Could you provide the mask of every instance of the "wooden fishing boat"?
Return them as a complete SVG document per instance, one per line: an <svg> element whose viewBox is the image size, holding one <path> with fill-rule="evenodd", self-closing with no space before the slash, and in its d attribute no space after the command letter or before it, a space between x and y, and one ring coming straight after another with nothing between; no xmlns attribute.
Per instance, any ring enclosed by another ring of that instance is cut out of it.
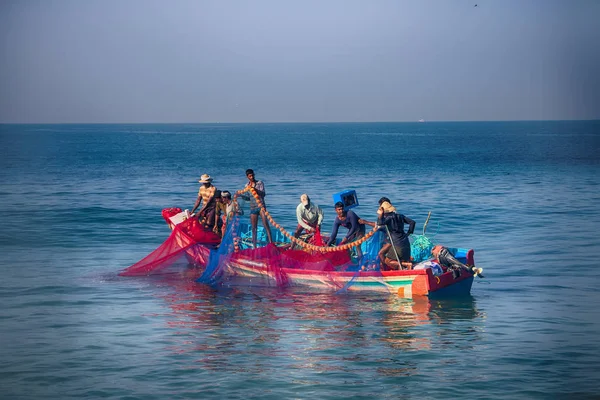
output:
<svg viewBox="0 0 600 400"><path fill-rule="evenodd" d="M474 278L481 270L474 267L474 250L454 248L448 249L457 260L470 267L456 270L433 268L418 264L409 270L380 270L378 260L374 258L372 248L370 261L361 260L362 264L350 256L350 252L342 247L324 248L300 242L288 234L279 225L280 231L273 231L274 243L267 243L263 227L258 227L256 248L252 246L251 229L247 222L236 221L234 238L221 242L220 236L206 230L185 212L175 208L163 210L163 216L172 231L168 239L158 248L146 257L122 272L123 276L146 275L166 272L180 255L185 255L187 268L192 267L201 275L199 281L207 283L289 287L297 286L326 291L362 291L386 293L408 298L422 296L437 297L469 295ZM377 242L371 239L363 245L370 243L378 249Z"/></svg>
<svg viewBox="0 0 600 400"><path fill-rule="evenodd" d="M410 298L417 296L427 296L432 297L469 295L473 281L477 271L467 268L460 268L458 277L451 269L436 275L434 268L406 270L383 271L375 270L357 270L357 266L345 264L322 269L301 268L283 266L274 271L264 257L256 257L254 249L246 249L233 254L227 259L227 267L234 278L235 282L253 285L274 285L282 281L287 286L300 286L329 291L341 291L339 290L378 292L395 294L401 297ZM450 249L457 259L469 265L474 265L473 257L474 253L473 249ZM297 250L284 250L279 252L279 257L286 261L291 254L285 254ZM287 264L293 265L294 261Z"/></svg>

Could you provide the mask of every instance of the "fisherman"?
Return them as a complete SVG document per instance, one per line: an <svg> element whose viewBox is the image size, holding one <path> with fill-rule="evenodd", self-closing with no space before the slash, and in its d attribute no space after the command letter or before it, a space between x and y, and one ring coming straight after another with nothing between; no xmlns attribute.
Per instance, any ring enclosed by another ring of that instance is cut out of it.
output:
<svg viewBox="0 0 600 400"><path fill-rule="evenodd" d="M197 199L191 211L192 215L202 202L202 206L197 215L199 222L207 229L213 230L216 222L216 206L215 195L217 188L212 184L213 178L207 174L203 174L198 182L202 184L198 192Z"/></svg>
<svg viewBox="0 0 600 400"><path fill-rule="evenodd" d="M215 223L213 227L213 232L218 235L222 237L222 230L223 224L222 217L225 212L225 206L222 200L222 192L217 189L214 195L213 200L215 203Z"/></svg>
<svg viewBox="0 0 600 400"><path fill-rule="evenodd" d="M237 203L232 202L232 197L230 191L221 191L221 201L217 206L219 210L220 217L221 223L221 229L222 237L224 237L228 225L234 215L243 215L243 211L237 205Z"/></svg>
<svg viewBox="0 0 600 400"><path fill-rule="evenodd" d="M334 221L332 232L325 246L330 246L332 243L335 244L339 227L342 226L348 229L348 232L345 238L340 241L339 245L353 242L365 236L365 232L366 230L365 225L369 225L375 227L375 223L364 220L359 218L358 215L351 210L345 210L343 202L338 202L334 205L337 216ZM362 257L362 252L360 246L356 246L356 252L359 259Z"/></svg>
<svg viewBox="0 0 600 400"><path fill-rule="evenodd" d="M411 269L411 249L409 237L414 231L416 225L415 221L401 214L396 213L396 209L387 197L383 197L379 200L378 217L377 224L380 230L383 226L387 235L388 242L384 244L378 254L383 266L394 270L407 268ZM404 223L408 224L408 230L404 232Z"/></svg>
<svg viewBox="0 0 600 400"><path fill-rule="evenodd" d="M253 247L256 248L257 238L257 232L258 216L261 216L265 232L266 232L269 244L273 242L270 227L265 212L265 206L264 198L266 194L263 181L256 180L254 171L251 169L246 169L246 176L248 179L248 183L246 184L246 188L253 188L258 196L261 205L260 207L253 195L249 195L243 196L243 198L250 201L250 218L252 229L252 239Z"/></svg>
<svg viewBox="0 0 600 400"><path fill-rule="evenodd" d="M226 221L229 221L235 215L243 215L243 210L240 209L237 204L232 201L232 194L228 191L223 191L221 194L223 204L225 205L225 211Z"/></svg>
<svg viewBox="0 0 600 400"><path fill-rule="evenodd" d="M310 197L306 194L302 194L300 197L300 202L296 209L296 213L298 224L297 228L294 234L294 237L298 238L304 229L308 233L313 233L317 230L320 230L323 219L323 211L318 205L311 201Z"/></svg>

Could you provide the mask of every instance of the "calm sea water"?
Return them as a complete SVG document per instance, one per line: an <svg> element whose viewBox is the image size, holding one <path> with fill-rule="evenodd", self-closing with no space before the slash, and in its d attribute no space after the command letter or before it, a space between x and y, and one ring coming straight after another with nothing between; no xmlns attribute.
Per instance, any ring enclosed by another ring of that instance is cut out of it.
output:
<svg viewBox="0 0 600 400"><path fill-rule="evenodd" d="M598 398L600 394L600 280L598 276L600 247L600 121L553 122L300 124L62 125L0 125L0 200L3 222L0 226L0 301L0 396L9 399L64 398L155 399L200 398L451 398ZM159 212L166 207L192 208L201 174L209 172L218 188L233 191L245 185L244 169L253 168L266 185L268 207L276 220L291 230L294 226L294 209L304 191L325 208L326 229L333 223L332 194L349 188L358 191L360 217L375 219L376 201L385 194L405 214L416 220L419 234L429 211L433 214L426 233L437 243L475 249L476 263L484 268L486 278L475 280L470 298L455 300L405 300L390 296L321 294L299 291L239 287L217 290L193 282L160 278L120 278L116 273L146 255L167 238L169 231Z"/></svg>

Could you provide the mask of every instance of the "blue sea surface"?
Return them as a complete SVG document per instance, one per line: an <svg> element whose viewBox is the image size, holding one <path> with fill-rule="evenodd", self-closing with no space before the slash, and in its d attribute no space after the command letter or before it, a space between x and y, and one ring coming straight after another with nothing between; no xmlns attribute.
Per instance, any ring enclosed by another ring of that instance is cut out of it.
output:
<svg viewBox="0 0 600 400"><path fill-rule="evenodd" d="M598 398L600 394L600 264L600 121L544 121L536 122L342 123L332 124L238 124L0 125L0 200L3 222L0 226L0 302L0 397L8 399L71 398L140 399L420 398ZM124 278L116 274L148 254L168 237L169 231L160 211L168 207L193 208L200 174L209 173L218 188L233 191L244 187L246 168L253 168L267 189L266 204L275 220L292 231L300 194L306 193L325 209L325 230L330 230L334 217L332 194L348 189L356 189L360 205L356 210L362 218L374 220L379 197L388 196L400 211L416 221L418 234L431 210L427 234L435 243L475 249L476 265L484 268L485 279L475 279L470 298L405 300L392 295L318 293L296 289L241 287L215 289L192 281L164 277Z"/></svg>

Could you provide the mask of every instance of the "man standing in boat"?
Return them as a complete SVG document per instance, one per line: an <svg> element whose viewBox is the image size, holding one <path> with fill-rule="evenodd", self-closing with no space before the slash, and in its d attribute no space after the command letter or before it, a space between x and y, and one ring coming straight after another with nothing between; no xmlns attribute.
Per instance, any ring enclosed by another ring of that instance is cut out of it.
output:
<svg viewBox="0 0 600 400"><path fill-rule="evenodd" d="M416 225L415 221L401 214L397 214L395 209L387 197L382 197L379 201L378 218L377 225L385 229L389 242L383 245L379 252L379 256L383 265L389 269L403 269L403 267L411 268L411 247L409 237L414 231ZM404 223L408 224L408 229L405 234L404 227Z"/></svg>
<svg viewBox="0 0 600 400"><path fill-rule="evenodd" d="M335 205L335 210L337 215L334 221L332 232L326 244L328 246L335 243L339 227L342 226L348 229L348 232L345 238L340 241L339 245L353 242L365 236L366 229L365 224L375 227L375 223L360 219L357 214L350 210L345 210L344 204L338 201ZM357 257L361 259L362 253L359 245L356 248Z"/></svg>
<svg viewBox="0 0 600 400"><path fill-rule="evenodd" d="M254 189L262 206L262 207L258 205L257 199L255 199L253 195L243 196L244 199L250 200L250 218L252 229L252 237L253 247L256 248L257 238L257 230L258 216L261 216L265 232L266 232L269 243L272 243L272 238L270 229L267 218L264 212L266 206L264 200L266 194L263 181L256 180L254 172L252 169L246 169L246 176L248 179L248 183L246 184L246 188L250 187Z"/></svg>
<svg viewBox="0 0 600 400"><path fill-rule="evenodd" d="M296 213L298 224L297 228L294 234L294 237L298 238L304 229L308 233L312 233L320 229L323 219L323 212L321 208L310 200L310 197L306 194L302 194L300 198L301 202L297 207Z"/></svg>
<svg viewBox="0 0 600 400"><path fill-rule="evenodd" d="M202 206L197 215L200 223L207 229L213 230L216 220L216 207L215 194L217 190L215 186L212 183L212 178L207 174L203 174L198 182L202 184L199 190L197 199L191 211L192 215L202 202Z"/></svg>

